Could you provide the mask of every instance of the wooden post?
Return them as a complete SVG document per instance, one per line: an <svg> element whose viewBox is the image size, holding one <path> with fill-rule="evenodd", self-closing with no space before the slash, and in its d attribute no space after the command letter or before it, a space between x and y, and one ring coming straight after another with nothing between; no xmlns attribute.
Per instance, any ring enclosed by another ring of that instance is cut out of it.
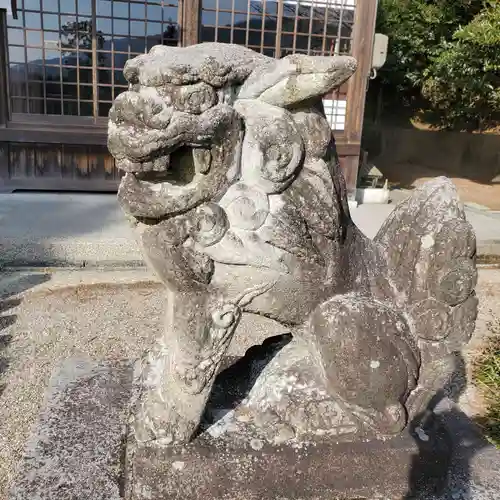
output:
<svg viewBox="0 0 500 500"><path fill-rule="evenodd" d="M7 43L6 10L0 9L0 129L6 127L9 119L9 107L8 76ZM9 166L8 143L4 142L0 144L0 192L6 190L4 186L9 177Z"/></svg>
<svg viewBox="0 0 500 500"><path fill-rule="evenodd" d="M9 67L8 69L7 52L7 33L6 12L4 9L0 9L0 127L6 126L9 118L9 106L8 97L9 93L8 88L8 78L7 78Z"/></svg>
<svg viewBox="0 0 500 500"><path fill-rule="evenodd" d="M358 69L349 82L347 96L346 137L348 144L357 147L357 154L346 161L344 174L346 178L348 193L352 199L355 195L359 162L359 157L365 105L367 85L370 74L377 8L377 0L357 0L355 14L353 31L352 54L358 61Z"/></svg>
<svg viewBox="0 0 500 500"><path fill-rule="evenodd" d="M183 0L182 2L181 22L182 46L187 46L199 43L199 39L201 16L200 17L201 5L201 0Z"/></svg>

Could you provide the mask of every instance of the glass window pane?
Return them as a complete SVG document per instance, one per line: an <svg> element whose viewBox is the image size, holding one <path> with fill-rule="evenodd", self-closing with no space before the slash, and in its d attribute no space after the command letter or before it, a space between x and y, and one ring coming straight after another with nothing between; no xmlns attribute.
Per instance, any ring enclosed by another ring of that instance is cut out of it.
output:
<svg viewBox="0 0 500 500"><path fill-rule="evenodd" d="M219 29L218 32L217 37L217 41L219 42L226 43L230 43L230 29Z"/></svg>
<svg viewBox="0 0 500 500"><path fill-rule="evenodd" d="M276 33L274 32L265 32L264 35L264 45L267 46L275 46L276 42Z"/></svg>
<svg viewBox="0 0 500 500"><path fill-rule="evenodd" d="M100 52L100 50L97 54L97 65L100 67L111 67L112 57L111 53L105 52Z"/></svg>
<svg viewBox="0 0 500 500"><path fill-rule="evenodd" d="M34 48L27 48L27 62L32 62L30 63L38 62L42 62L43 56L43 54L42 49Z"/></svg>
<svg viewBox="0 0 500 500"><path fill-rule="evenodd" d="M46 96L52 98L60 98L61 94L61 87L59 83L54 81L50 81L46 83Z"/></svg>
<svg viewBox="0 0 500 500"><path fill-rule="evenodd" d="M116 35L125 35L125 36L129 34L129 21L124 20L114 19L113 22L113 33Z"/></svg>
<svg viewBox="0 0 500 500"><path fill-rule="evenodd" d="M122 70L115 70L114 75L115 86L116 85L125 85L128 83L125 78Z"/></svg>
<svg viewBox="0 0 500 500"><path fill-rule="evenodd" d="M235 13L234 16L234 26L237 27L245 27L246 25L247 19L247 15L245 14L239 13Z"/></svg>
<svg viewBox="0 0 500 500"><path fill-rule="evenodd" d="M60 115L61 113L61 104L60 100L47 100L46 108L47 110L47 114L54 115Z"/></svg>
<svg viewBox="0 0 500 500"><path fill-rule="evenodd" d="M133 36L145 36L146 32L145 22L137 21L131 21L130 24L130 34Z"/></svg>
<svg viewBox="0 0 500 500"><path fill-rule="evenodd" d="M85 100L92 101L93 97L93 86L91 85L80 85L80 100Z"/></svg>
<svg viewBox="0 0 500 500"><path fill-rule="evenodd" d="M123 68L126 62L129 58L130 57L126 54L114 54L113 59L114 57L114 67L117 68Z"/></svg>
<svg viewBox="0 0 500 500"><path fill-rule="evenodd" d="M107 84L111 84L112 82L112 72L109 70L101 70L103 69L99 70L97 75L98 81L98 83Z"/></svg>
<svg viewBox="0 0 500 500"><path fill-rule="evenodd" d="M112 99L112 89L111 87L99 86L98 91L98 96L100 101L111 101Z"/></svg>
<svg viewBox="0 0 500 500"><path fill-rule="evenodd" d="M163 43L165 45L169 45L173 46L177 45L179 37L179 32L178 25L174 24L170 24L165 27L163 34L162 44Z"/></svg>
<svg viewBox="0 0 500 500"><path fill-rule="evenodd" d="M106 16L111 16L112 12L112 2L109 0L97 0L96 6L97 14L97 15Z"/></svg>
<svg viewBox="0 0 500 500"><path fill-rule="evenodd" d="M43 11L46 12L58 12L59 10L58 0L43 0Z"/></svg>
<svg viewBox="0 0 500 500"><path fill-rule="evenodd" d="M114 90L114 100L120 94L125 91L128 90L128 87L119 87L115 85Z"/></svg>
<svg viewBox="0 0 500 500"><path fill-rule="evenodd" d="M40 0L24 0L24 9L27 10L35 10L40 11Z"/></svg>
<svg viewBox="0 0 500 500"><path fill-rule="evenodd" d="M109 113L110 108L111 110L112 103L99 103L99 116L103 117L107 117Z"/></svg>
<svg viewBox="0 0 500 500"><path fill-rule="evenodd" d="M11 68L10 77L10 88L11 96L18 96L22 97L26 96L25 72L24 74L25 69L24 64L15 68Z"/></svg>
<svg viewBox="0 0 500 500"><path fill-rule="evenodd" d="M157 44L178 45L179 29L177 24L178 0L22 0L19 9L21 19L15 21L9 16L8 48L10 62L10 78L12 98L20 99L16 106L24 112L91 116L94 111L93 99L99 99L97 113L106 117L112 100L129 86L123 76L123 68L127 60ZM93 60L92 49L92 36L93 18L96 22L97 38L97 56ZM219 0L221 8L232 8L233 0ZM100 84L98 95L93 95L94 78ZM223 20L230 22L231 14L227 12ZM237 18L244 24L246 14L242 14ZM92 70L93 63L98 69ZM241 2L248 0L235 0Z"/></svg>
<svg viewBox="0 0 500 500"><path fill-rule="evenodd" d="M7 35L8 39L8 43L11 45L24 45L24 30L20 29L8 28L8 33Z"/></svg>
<svg viewBox="0 0 500 500"><path fill-rule="evenodd" d="M91 16L92 14L92 4L91 0L78 0L78 15L86 15Z"/></svg>
<svg viewBox="0 0 500 500"><path fill-rule="evenodd" d="M44 100L42 99L30 99L29 102L29 110L28 112L32 114L43 114L45 113L44 104Z"/></svg>
<svg viewBox="0 0 500 500"><path fill-rule="evenodd" d="M66 85L66 83L77 83L77 68L72 68L62 67L63 90L63 95L72 95L77 88L72 85Z"/></svg>
<svg viewBox="0 0 500 500"><path fill-rule="evenodd" d="M42 32L40 31L32 31L26 30L26 35L27 45L32 46L41 47L43 43L42 40Z"/></svg>
<svg viewBox="0 0 500 500"><path fill-rule="evenodd" d="M231 20L232 18L231 13L227 12L219 12L218 25L221 26L231 26Z"/></svg>
<svg viewBox="0 0 500 500"><path fill-rule="evenodd" d="M262 23L263 25L262 18L260 17L251 17L250 19L249 28L251 29L258 30L262 29Z"/></svg>
<svg viewBox="0 0 500 500"><path fill-rule="evenodd" d="M145 3L134 3L130 5L130 16L131 18L140 19L145 19L146 17L146 8Z"/></svg>
<svg viewBox="0 0 500 500"><path fill-rule="evenodd" d="M34 13L26 12L25 15L25 27L31 29L41 29L41 15L38 11L38 13Z"/></svg>
<svg viewBox="0 0 500 500"><path fill-rule="evenodd" d="M234 0L234 8L237 12L238 11L246 12L248 8L248 1L246 0ZM205 1L203 3L205 6Z"/></svg>
<svg viewBox="0 0 500 500"><path fill-rule="evenodd" d="M230 10L232 9L232 5L233 1L231 0L219 0L219 9Z"/></svg>
<svg viewBox="0 0 500 500"><path fill-rule="evenodd" d="M113 3L113 16L116 17L126 18L128 19L130 17L129 12L130 0L114 0Z"/></svg>
<svg viewBox="0 0 500 500"><path fill-rule="evenodd" d="M33 80L43 80L44 74L44 69L43 65L41 65L29 64L27 68L28 70L28 79Z"/></svg>
<svg viewBox="0 0 500 500"><path fill-rule="evenodd" d="M81 102L80 100L80 116L93 116L93 103L91 102Z"/></svg>
<svg viewBox="0 0 500 500"><path fill-rule="evenodd" d="M78 57L77 61L79 66L91 67L93 59L92 58L92 53L90 52L84 52L80 51L78 55Z"/></svg>
<svg viewBox="0 0 500 500"><path fill-rule="evenodd" d="M78 93L78 89L77 85L69 84L64 83L62 87L63 87L63 94L64 98L75 99L77 98Z"/></svg>
<svg viewBox="0 0 500 500"><path fill-rule="evenodd" d="M22 27L24 26L24 22L23 17L21 13L18 13L18 19L14 19L12 15L8 15L7 18L7 25L10 27Z"/></svg>
<svg viewBox="0 0 500 500"><path fill-rule="evenodd" d="M12 110L13 113L26 113L27 111L26 103L26 99L24 99L12 98L11 102Z"/></svg>
<svg viewBox="0 0 500 500"><path fill-rule="evenodd" d="M100 31L106 34L112 34L112 20L107 18L97 18L96 27L97 31Z"/></svg>
<svg viewBox="0 0 500 500"><path fill-rule="evenodd" d="M175 7L165 7L163 11L163 20L164 22L168 21L173 22L177 22L177 8Z"/></svg>
<svg viewBox="0 0 500 500"><path fill-rule="evenodd" d="M160 6L148 4L147 7L147 19L153 21L162 21L162 9Z"/></svg>
<svg viewBox="0 0 500 500"><path fill-rule="evenodd" d="M60 63L60 55L61 55L60 51L52 50L45 50L45 64L48 65L59 65Z"/></svg>
<svg viewBox="0 0 500 500"><path fill-rule="evenodd" d="M43 25L45 30L50 30L59 31L59 19L57 15L55 14L50 14L44 13L43 16Z"/></svg>
<svg viewBox="0 0 500 500"><path fill-rule="evenodd" d="M79 71L79 75L80 83L87 83L92 84L92 69L90 68L79 68L78 73Z"/></svg>
<svg viewBox="0 0 500 500"><path fill-rule="evenodd" d="M148 22L147 25L147 34L148 36L153 35L161 35L162 33L162 24L160 23L152 22Z"/></svg>
<svg viewBox="0 0 500 500"><path fill-rule="evenodd" d="M76 4L75 0L60 0L61 13L62 12L67 13L74 14L77 12L76 8Z"/></svg>
<svg viewBox="0 0 500 500"><path fill-rule="evenodd" d="M63 114L65 115L74 116L78 116L78 102L74 101L64 101L63 106Z"/></svg>

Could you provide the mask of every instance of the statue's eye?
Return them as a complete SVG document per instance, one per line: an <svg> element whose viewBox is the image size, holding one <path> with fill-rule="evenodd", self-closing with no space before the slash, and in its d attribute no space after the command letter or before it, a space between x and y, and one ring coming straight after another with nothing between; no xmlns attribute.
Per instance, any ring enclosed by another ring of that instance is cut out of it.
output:
<svg viewBox="0 0 500 500"><path fill-rule="evenodd" d="M203 82L192 85L185 85L176 88L173 94L173 105L177 110L195 114L200 114L209 109L217 103L217 95L213 87Z"/></svg>

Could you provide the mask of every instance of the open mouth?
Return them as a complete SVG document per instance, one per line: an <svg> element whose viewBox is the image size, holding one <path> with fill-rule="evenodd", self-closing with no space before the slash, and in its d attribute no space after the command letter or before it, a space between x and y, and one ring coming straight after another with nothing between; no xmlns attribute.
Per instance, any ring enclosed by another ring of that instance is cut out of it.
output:
<svg viewBox="0 0 500 500"><path fill-rule="evenodd" d="M196 148L188 146L181 146L170 153L167 157L163 157L164 168L160 170L148 170L135 173L135 176L138 180L154 184L167 183L177 186L186 186L192 182L197 174L206 174L210 170L212 155L211 150L202 148Z"/></svg>

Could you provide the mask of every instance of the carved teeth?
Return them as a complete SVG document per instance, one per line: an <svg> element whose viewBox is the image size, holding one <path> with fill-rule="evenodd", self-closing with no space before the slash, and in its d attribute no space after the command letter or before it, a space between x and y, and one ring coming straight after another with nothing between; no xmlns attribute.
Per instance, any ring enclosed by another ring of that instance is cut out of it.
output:
<svg viewBox="0 0 500 500"><path fill-rule="evenodd" d="M192 152L195 169L197 173L205 174L209 171L211 167L212 157L211 150L202 148L193 148Z"/></svg>

